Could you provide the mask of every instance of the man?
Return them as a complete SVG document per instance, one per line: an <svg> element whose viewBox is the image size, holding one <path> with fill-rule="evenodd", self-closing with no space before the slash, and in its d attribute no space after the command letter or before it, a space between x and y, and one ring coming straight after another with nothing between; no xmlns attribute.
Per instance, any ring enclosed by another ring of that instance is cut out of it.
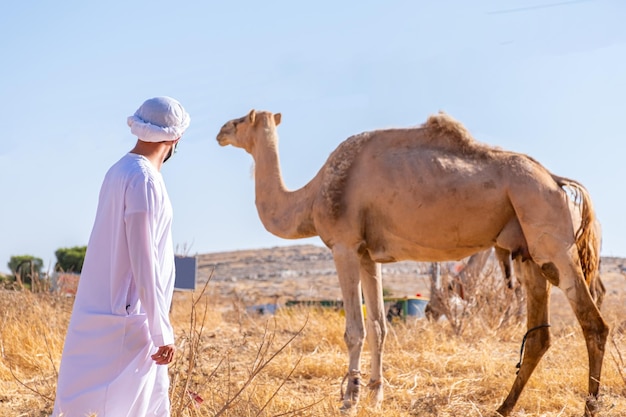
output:
<svg viewBox="0 0 626 417"><path fill-rule="evenodd" d="M158 97L146 100L128 121L132 134L138 137L135 147L110 168L103 181L95 221L89 241L61 360L53 417L83 417L92 413L100 417L170 416L168 364L172 361L175 351L173 330L168 315L172 297L175 272L171 232L172 208L160 170L163 163L171 157L183 133L189 125L190 118L179 102L169 97Z"/></svg>

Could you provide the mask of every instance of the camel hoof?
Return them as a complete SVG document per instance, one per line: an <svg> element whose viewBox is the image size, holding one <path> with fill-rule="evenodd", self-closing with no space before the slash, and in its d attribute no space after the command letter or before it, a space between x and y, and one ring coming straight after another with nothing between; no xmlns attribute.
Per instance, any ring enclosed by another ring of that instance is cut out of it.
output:
<svg viewBox="0 0 626 417"><path fill-rule="evenodd" d="M585 406L585 411L584 416L587 417L596 417L601 407L601 400L594 396L591 396L587 398Z"/></svg>
<svg viewBox="0 0 626 417"><path fill-rule="evenodd" d="M384 396L383 389L383 385L381 380L373 381L371 379L367 386L369 389L368 397L370 406L376 409L380 409L383 401Z"/></svg>
<svg viewBox="0 0 626 417"><path fill-rule="evenodd" d="M359 370L351 370L344 377L341 383L341 397L343 401L343 405L340 409L342 413L348 411L352 409L356 409L356 405L358 404L360 396L361 380L361 374ZM346 380L348 381L345 393L343 391L343 385Z"/></svg>
<svg viewBox="0 0 626 417"><path fill-rule="evenodd" d="M493 417L507 417L511 411L510 408L504 408L504 405L501 406L501 407L496 410L493 414Z"/></svg>
<svg viewBox="0 0 626 417"><path fill-rule="evenodd" d="M352 415L356 414L356 410L357 410L356 404L353 404L353 402L349 400L344 400L343 404L340 408L340 413L343 415Z"/></svg>

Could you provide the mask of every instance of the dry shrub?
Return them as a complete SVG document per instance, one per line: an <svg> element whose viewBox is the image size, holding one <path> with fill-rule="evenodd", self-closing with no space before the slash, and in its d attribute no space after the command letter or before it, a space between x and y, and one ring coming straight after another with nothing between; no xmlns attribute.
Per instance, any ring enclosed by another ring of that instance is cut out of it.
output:
<svg viewBox="0 0 626 417"><path fill-rule="evenodd" d="M35 294L28 291L0 291L0 416L17 414L3 414L3 403L17 403L21 409L38 410L27 415L45 415L46 407L41 404L50 404L55 394L57 369L64 340L65 330L68 324L71 307L71 300L45 293Z"/></svg>
<svg viewBox="0 0 626 417"><path fill-rule="evenodd" d="M525 321L525 304L526 300L523 288L518 285L511 289L496 262L492 255L480 271L461 275L454 274L446 270L441 273L441 288L432 290L429 308L436 309L434 318L445 317L456 335L460 335L468 330L481 332L500 332L502 337L507 337L512 331L516 331Z"/></svg>
<svg viewBox="0 0 626 417"><path fill-rule="evenodd" d="M209 297L204 296L206 286L197 298L191 293L188 329L178 336L178 359L170 369L172 383L170 396L172 401L172 415L176 417L203 415L218 416L247 416L274 415L277 405L293 407L289 412L279 411L281 415L292 415L310 408L315 404L295 405L290 400L287 405L279 396L281 389L299 376L294 373L303 357L302 353L295 356L291 345L302 334L307 323L307 317L295 329L288 326L278 327L278 319L267 320L262 323L242 312L239 303L233 303L232 313L238 326L223 330L231 336L225 343L212 343L215 339L215 332L205 337L205 330L210 318ZM247 358L242 361L236 357ZM234 335L233 330L239 331Z"/></svg>

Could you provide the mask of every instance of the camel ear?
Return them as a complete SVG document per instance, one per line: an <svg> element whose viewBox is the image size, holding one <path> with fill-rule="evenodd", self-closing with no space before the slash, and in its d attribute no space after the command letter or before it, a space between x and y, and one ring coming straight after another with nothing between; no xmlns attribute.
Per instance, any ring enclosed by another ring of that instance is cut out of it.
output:
<svg viewBox="0 0 626 417"><path fill-rule="evenodd" d="M276 126L278 126L280 124L281 120L281 113L278 113L274 114L274 121Z"/></svg>
<svg viewBox="0 0 626 417"><path fill-rule="evenodd" d="M254 124L255 122L256 115L256 111L253 109L249 112L248 117L248 118L251 124Z"/></svg>

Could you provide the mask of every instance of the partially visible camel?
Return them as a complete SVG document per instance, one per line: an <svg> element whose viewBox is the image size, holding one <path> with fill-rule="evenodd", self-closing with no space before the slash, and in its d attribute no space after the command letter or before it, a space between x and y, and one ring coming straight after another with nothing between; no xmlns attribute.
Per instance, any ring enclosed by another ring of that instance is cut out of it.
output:
<svg viewBox="0 0 626 417"><path fill-rule="evenodd" d="M382 351L387 330L382 292L381 263L404 260L431 261L457 260L493 246L507 249L520 263L527 292L528 334L522 363L509 394L497 411L504 416L509 415L537 364L550 345L549 318L549 288L552 283L563 290L582 328L589 356L588 393L585 406L585 416L595 416L604 351L608 329L586 286L584 270L590 261L579 256L574 228L568 208L565 187L577 190L582 198L583 226L578 236L586 242L592 232L594 213L587 191L578 182L554 175L533 159L525 155L498 149L477 142L459 122L442 113L430 117L421 127L380 130L355 135L340 144L313 179L301 189L290 191L284 185L279 164L277 127L282 115L252 110L246 116L226 122L217 136L218 144L239 147L251 154L255 162L256 204L260 219L268 231L282 238L293 239L319 236L332 252L344 301L346 328L344 336L349 353L348 382L343 400L343 409L354 407L359 400L361 381L360 362L366 332L361 303L362 289L367 309L367 338L371 352L370 389L375 406L383 400Z"/></svg>

